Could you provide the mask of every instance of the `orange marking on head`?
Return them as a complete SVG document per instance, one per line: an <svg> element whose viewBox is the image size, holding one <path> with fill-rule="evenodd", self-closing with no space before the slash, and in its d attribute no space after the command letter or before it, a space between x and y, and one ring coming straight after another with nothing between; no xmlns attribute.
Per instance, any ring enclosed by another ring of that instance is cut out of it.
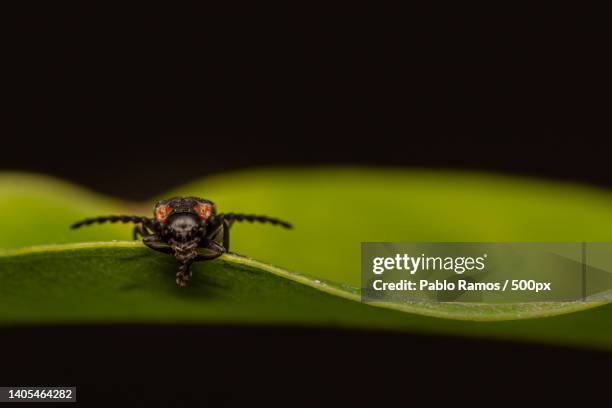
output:
<svg viewBox="0 0 612 408"><path fill-rule="evenodd" d="M212 214L213 210L212 205L207 203L199 203L194 206L194 210L197 212L199 217L204 220L208 219Z"/></svg>
<svg viewBox="0 0 612 408"><path fill-rule="evenodd" d="M172 207L165 205L166 206L161 206L157 208L156 207L155 214L156 220L160 222L166 222L168 217L172 211Z"/></svg>

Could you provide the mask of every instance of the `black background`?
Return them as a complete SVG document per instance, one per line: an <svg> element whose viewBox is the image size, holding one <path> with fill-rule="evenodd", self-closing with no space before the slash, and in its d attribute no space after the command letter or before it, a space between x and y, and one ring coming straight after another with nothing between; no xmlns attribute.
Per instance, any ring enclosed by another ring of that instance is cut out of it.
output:
<svg viewBox="0 0 612 408"><path fill-rule="evenodd" d="M141 200L206 174L259 166L338 164L473 169L568 180L612 186L608 157L610 78L610 45L604 12L567 7L491 10L479 9L397 10L352 9L330 10L240 8L224 11L202 8L115 10L91 5L59 10L55 4L53 9L31 9L13 15L3 42L4 94L8 106L3 119L0 168L50 173L107 194ZM560 392L580 391L596 377L588 374L609 368L610 354L566 349L382 333L237 328L121 327L2 329L7 355L2 372L4 383L41 384L78 383L87 401L121 395L136 400L155 388L164 402L177 397L180 401L236 402L230 395L247 387L276 390L275 380L305 388L299 400L304 402L328 386L350 400L377 399L381 388L399 398L412 389L438 390L429 402L483 396L492 400L527 398L525 389L535 389L546 402ZM365 377L374 371L396 386L373 386ZM362 354L365 349L395 351L394 359L382 360L375 354ZM438 383L448 375L449 391L440 393ZM400 344L420 352L402 355ZM300 357L293 354L294 347L311 350ZM182 343L190 346L184 355L176 352ZM112 394L102 385L114 382Z"/></svg>
<svg viewBox="0 0 612 408"><path fill-rule="evenodd" d="M142 199L203 175L252 166L336 164L437 167L479 169L612 185L608 162L610 67L604 12L560 7L523 10L442 9L438 10L332 10L324 16L303 10L289 10L283 16L261 9L224 12L210 9L146 10L108 14L111 10L91 6L51 13L47 10L33 10L15 17L4 56L11 109L3 129L2 167L50 173L116 196Z"/></svg>

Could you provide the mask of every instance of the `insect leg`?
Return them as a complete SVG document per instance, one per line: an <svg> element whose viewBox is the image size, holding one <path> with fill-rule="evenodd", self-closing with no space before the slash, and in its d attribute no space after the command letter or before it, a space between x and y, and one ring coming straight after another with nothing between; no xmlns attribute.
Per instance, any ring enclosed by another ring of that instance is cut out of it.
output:
<svg viewBox="0 0 612 408"><path fill-rule="evenodd" d="M233 219L231 222L224 220L223 225L223 246L228 253L230 250L230 228L233 223Z"/></svg>
<svg viewBox="0 0 612 408"><path fill-rule="evenodd" d="M223 219L221 223L213 228L207 235L207 239L221 245L225 248L226 252L229 252L229 247L230 241L229 236L229 232L232 222Z"/></svg>
<svg viewBox="0 0 612 408"><path fill-rule="evenodd" d="M155 235L148 235L143 238L143 243L150 248L154 250L168 254L173 254L174 252L172 247L166 242L162 240L159 236Z"/></svg>
<svg viewBox="0 0 612 408"><path fill-rule="evenodd" d="M207 240L204 241L202 246L196 249L198 256L197 260L211 260L216 258L227 252L225 248L219 243L215 241Z"/></svg>
<svg viewBox="0 0 612 408"><path fill-rule="evenodd" d="M142 224L138 224L134 227L133 232L133 239L138 241L139 237L143 237L143 238L154 234L144 225Z"/></svg>

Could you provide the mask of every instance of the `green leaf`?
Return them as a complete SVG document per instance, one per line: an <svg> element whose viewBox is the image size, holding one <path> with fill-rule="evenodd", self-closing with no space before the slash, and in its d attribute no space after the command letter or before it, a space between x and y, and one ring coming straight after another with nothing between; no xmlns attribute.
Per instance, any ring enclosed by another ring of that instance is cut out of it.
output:
<svg viewBox="0 0 612 408"><path fill-rule="evenodd" d="M226 255L216 261L197 263L194 268L194 277L187 288L182 289L173 284L177 265L172 258L153 252L138 242L116 242L54 245L3 251L0 255L0 323L7 324L73 322L198 322L232 324L286 324L311 326L407 330L425 332L529 340L612 348L612 331L599 323L604 307L579 314L572 314L542 319L501 322L479 322L438 319L360 303L357 289L346 285L336 284L278 268L244 257ZM556 304L557 309L549 305L497 306L433 303L420 305L406 305L406 310L425 314L454 316L457 311L465 317L488 320L506 316L513 318L552 314L584 308L584 304Z"/></svg>
<svg viewBox="0 0 612 408"><path fill-rule="evenodd" d="M232 230L232 250L303 275L278 270L266 265L228 256L219 261L197 264L195 283L182 293L172 282L176 266L172 259L145 249L141 244L124 242L79 246L42 247L5 252L0 263L0 324L24 322L114 320L177 321L181 320L244 323L285 323L397 329L426 332L538 340L557 343L612 347L611 306L543 319L482 323L431 318L426 316L473 320L501 320L551 316L588 308L595 304L524 304L504 306L424 303L403 305L392 311L388 305L367 305L358 303L354 287L359 285L360 241L606 241L612 228L612 196L606 191L576 185L467 173L323 168L315 170L283 169L242 172L204 179L181 187L166 195L185 194L204 196L216 202L221 211L262 213L292 221L296 228L290 231L265 225L237 224ZM93 226L76 231L67 229L72 222L89 216L119 213L150 215L152 201L142 205L108 199L54 179L8 172L0 176L0 248L16 248L39 244L121 240L131 238L131 227L122 225ZM243 277L263 277L244 282ZM338 281L335 285L315 282Z"/></svg>

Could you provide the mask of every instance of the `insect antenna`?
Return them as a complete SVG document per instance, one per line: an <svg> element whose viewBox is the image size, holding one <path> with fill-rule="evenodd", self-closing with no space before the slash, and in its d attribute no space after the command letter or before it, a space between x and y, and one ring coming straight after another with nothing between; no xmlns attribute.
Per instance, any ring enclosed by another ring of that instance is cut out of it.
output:
<svg viewBox="0 0 612 408"><path fill-rule="evenodd" d="M75 229L97 223L100 224L108 222L111 223L115 223L119 222L124 223L141 223L147 226L154 227L155 221L149 218L145 217L137 216L118 215L114 216L105 216L90 218L74 223L70 228Z"/></svg>
<svg viewBox="0 0 612 408"><path fill-rule="evenodd" d="M214 217L221 220L236 221L243 222L241 221L253 222L268 223L274 225L278 225L289 229L293 228L291 224L285 221L274 218L261 215L245 214L225 213L227 214L219 214Z"/></svg>

